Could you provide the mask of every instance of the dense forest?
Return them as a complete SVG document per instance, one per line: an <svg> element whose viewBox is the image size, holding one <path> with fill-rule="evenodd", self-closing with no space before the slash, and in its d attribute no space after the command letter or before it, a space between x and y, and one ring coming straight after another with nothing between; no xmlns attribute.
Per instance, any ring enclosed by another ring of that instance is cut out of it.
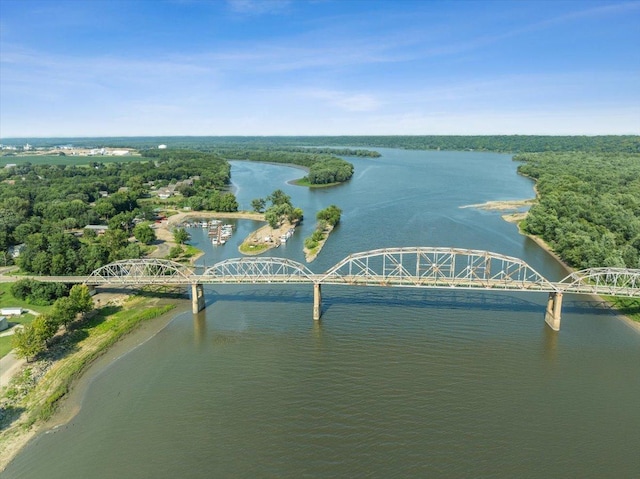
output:
<svg viewBox="0 0 640 479"><path fill-rule="evenodd" d="M141 257L150 238L148 232L136 225L154 219L155 214L151 206L144 204L145 199L160 188L184 182L176 191L184 190L184 202L193 201L212 210L237 211L237 203L234 196L224 190L230 179L230 165L216 154L183 150L175 151L164 150L150 160L125 163L104 163L92 162L86 166L70 165L32 165L27 163L0 170L0 266L12 262L11 248L24 243L24 248L16 261L24 271L40 274L64 275L69 274L86 274L107 263L119 259ZM92 230L82 230L91 224L108 225L108 230L99 236Z"/></svg>
<svg viewBox="0 0 640 479"><path fill-rule="evenodd" d="M518 155L513 159L524 162L519 168L519 173L537 179L538 203L532 207L522 227L528 233L540 236L569 264L577 268L598 267L602 266L640 268L640 155L599 153L540 153Z"/></svg>
<svg viewBox="0 0 640 479"><path fill-rule="evenodd" d="M326 136L228 137L222 136L200 137L123 137L101 138L37 138L3 139L2 142L9 145L21 146L27 142L35 147L47 147L70 144L79 147L97 148L104 147L156 148L160 144L165 144L172 148L183 148L210 151L222 148L227 149L274 149L294 151L300 150L304 151L311 147L320 148L317 152L343 156L362 156L364 152L353 153L353 148L394 148L462 151L466 150L489 151L513 153L526 152L568 152L572 151L591 152L609 152L640 153L640 136L635 135L619 136L612 135L596 136L546 136L524 135L482 135L472 136L450 135L426 135L422 136ZM348 154L336 151L336 147L351 150Z"/></svg>

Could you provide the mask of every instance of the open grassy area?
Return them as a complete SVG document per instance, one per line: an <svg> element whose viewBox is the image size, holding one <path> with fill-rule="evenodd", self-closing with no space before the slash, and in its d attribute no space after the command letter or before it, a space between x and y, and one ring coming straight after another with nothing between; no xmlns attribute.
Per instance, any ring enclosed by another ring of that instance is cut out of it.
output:
<svg viewBox="0 0 640 479"><path fill-rule="evenodd" d="M309 182L309 180L305 177L304 177L297 180L292 181L291 183L297 186L309 187L310 188L318 188L329 187L339 185L343 183L336 182L338 183L317 184L313 184Z"/></svg>
<svg viewBox="0 0 640 479"><path fill-rule="evenodd" d="M251 255L255 254L259 254L265 251L271 247L264 243L253 244L245 242L240 245L239 249L242 253Z"/></svg>

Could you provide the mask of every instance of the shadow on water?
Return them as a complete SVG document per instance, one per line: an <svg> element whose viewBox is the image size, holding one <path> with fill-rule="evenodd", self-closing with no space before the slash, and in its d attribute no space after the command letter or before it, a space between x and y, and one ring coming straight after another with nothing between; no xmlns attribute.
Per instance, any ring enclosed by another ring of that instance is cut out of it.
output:
<svg viewBox="0 0 640 479"><path fill-rule="evenodd" d="M545 302L537 302L524 299L513 294L501 292L480 292L460 290L455 291L419 290L379 289L359 290L357 294L343 295L332 290L329 295L327 289L323 287L322 312L327 312L335 305L369 306L373 305L395 307L426 309L430 308L481 311L544 312ZM313 305L313 291L291 290L287 288L269 289L260 288L235 292L206 291L206 305L209 306L219 301L259 303L292 303ZM617 315L607 302L590 299L583 300L564 298L563 313L602 315ZM539 298L545 298L544 293L540 293Z"/></svg>

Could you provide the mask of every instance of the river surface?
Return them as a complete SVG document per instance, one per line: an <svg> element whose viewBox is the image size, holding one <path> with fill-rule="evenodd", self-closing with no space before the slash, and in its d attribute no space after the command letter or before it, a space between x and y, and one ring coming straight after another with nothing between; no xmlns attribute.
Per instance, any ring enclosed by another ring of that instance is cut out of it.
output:
<svg viewBox="0 0 640 479"><path fill-rule="evenodd" d="M210 286L206 289L207 309L198 315L180 314L156 336L93 375L83 397L81 410L69 423L37 438L0 475L4 478L52 479L161 478L470 478L640 478L640 334L589 297L565 295L561 332L552 332L543 321L546 295L324 286L322 322L312 321L313 292L311 286ZM496 213L461 206L496 200L533 198L533 183L516 175L516 165L508 155L465 152L433 152L381 149L381 159L352 158L356 171L350 183L327 189L308 190L286 183L304 174L292 167L233 161L232 176L241 208L250 210L250 201L282 188L305 213L307 219L287 244L267 254L304 262L301 243L313 230L316 211L336 203L343 211L342 219L316 261L309 265L314 272L323 272L350 253L394 246L449 246L488 250L521 258L552 281L566 275L560 265ZM235 234L225 246L211 247L204 230L192 229L192 242L206 251L202 266L239 255L236 247L258 223L237 220Z"/></svg>

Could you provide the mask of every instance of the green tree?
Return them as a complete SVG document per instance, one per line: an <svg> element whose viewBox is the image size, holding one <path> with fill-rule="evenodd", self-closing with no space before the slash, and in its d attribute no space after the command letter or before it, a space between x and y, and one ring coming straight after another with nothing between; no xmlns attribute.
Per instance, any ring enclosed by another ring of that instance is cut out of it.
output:
<svg viewBox="0 0 640 479"><path fill-rule="evenodd" d="M281 189L276 189L273 193L266 198L273 206L285 204L291 205L291 200L290 196L285 193Z"/></svg>
<svg viewBox="0 0 640 479"><path fill-rule="evenodd" d="M181 244L185 244L190 238L190 236L187 231L183 228L176 228L173 232L174 240L176 243Z"/></svg>
<svg viewBox="0 0 640 479"><path fill-rule="evenodd" d="M260 213L264 212L266 205L266 200L262 198L256 198L251 201L251 205L254 212Z"/></svg>
<svg viewBox="0 0 640 479"><path fill-rule="evenodd" d="M334 205L330 205L330 206L318 212L316 216L317 220L321 221L325 221L332 226L335 226L340 222L342 210Z"/></svg>
<svg viewBox="0 0 640 479"><path fill-rule="evenodd" d="M84 285L76 284L71 289L69 293L69 297L73 308L77 313L86 313L93 310L94 306L92 297L88 286Z"/></svg>
<svg viewBox="0 0 640 479"><path fill-rule="evenodd" d="M121 250L127 246L128 242L128 237L126 233L119 229L108 229L100 239L100 242L109 253L108 261L113 261L119 259Z"/></svg>
<svg viewBox="0 0 640 479"><path fill-rule="evenodd" d="M182 254L184 250L182 246L181 245L177 245L173 247L170 250L168 255L169 259L173 259L177 258Z"/></svg>
<svg viewBox="0 0 640 479"><path fill-rule="evenodd" d="M274 208L269 208L265 213L265 220L267 221L271 228L276 228L279 226L279 222L280 220L279 216Z"/></svg>
<svg viewBox="0 0 640 479"><path fill-rule="evenodd" d="M143 243L148 245L155 241L156 237L155 231L147 224L142 224L142 223L135 226L133 232L135 238L139 241Z"/></svg>
<svg viewBox="0 0 640 479"><path fill-rule="evenodd" d="M56 300L53 306L52 312L52 316L57 324L62 324L67 328L70 323L76 318L77 312L74 302L70 297L63 297Z"/></svg>
<svg viewBox="0 0 640 479"><path fill-rule="evenodd" d="M45 343L40 335L32 325L26 325L21 330L17 330L13 336L11 342L12 346L15 350L15 353L18 358L25 358L29 361L33 360L37 355L43 352L46 348Z"/></svg>
<svg viewBox="0 0 640 479"><path fill-rule="evenodd" d="M46 345L48 345L49 341L56 333L58 329L58 325L51 315L46 314L42 314L35 318L31 325L35 331L35 332L44 343Z"/></svg>

